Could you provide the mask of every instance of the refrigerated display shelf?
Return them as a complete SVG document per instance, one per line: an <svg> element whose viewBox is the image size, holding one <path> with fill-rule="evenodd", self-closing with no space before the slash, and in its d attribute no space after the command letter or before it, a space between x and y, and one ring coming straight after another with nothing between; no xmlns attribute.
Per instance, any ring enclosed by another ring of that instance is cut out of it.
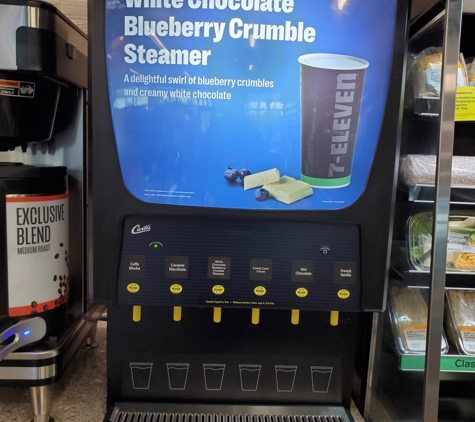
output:
<svg viewBox="0 0 475 422"><path fill-rule="evenodd" d="M412 202L427 203L433 203L435 196L435 185L425 185L421 184L419 185L409 187L408 200ZM475 205L475 186L470 186L458 187L451 187L451 195L450 202L454 205Z"/></svg>
<svg viewBox="0 0 475 422"><path fill-rule="evenodd" d="M414 113L419 116L438 117L440 112L440 98L436 97L422 97L414 99Z"/></svg>
<svg viewBox="0 0 475 422"><path fill-rule="evenodd" d="M395 278L400 279L404 285L408 287L425 288L429 288L431 275L429 271L424 271L412 269L409 265L407 247L406 242L400 241L394 241L392 248L392 263L391 268L395 274ZM475 289L475 271L454 271L446 270L446 289Z"/></svg>
<svg viewBox="0 0 475 422"><path fill-rule="evenodd" d="M446 271L446 289L456 289L463 290L468 289L472 290L475 289L475 272L462 272L460 271L456 272ZM423 271L409 270L407 271L403 271L402 276L402 280L405 286L421 288L429 288L430 282L430 271Z"/></svg>
<svg viewBox="0 0 475 422"><path fill-rule="evenodd" d="M471 122L475 121L475 87L459 87L457 90L456 100L455 119L456 122ZM422 97L414 99L414 113L419 116L438 117L440 112L440 97Z"/></svg>
<svg viewBox="0 0 475 422"><path fill-rule="evenodd" d="M430 11L417 27L413 27L413 31L409 40L409 56L418 54L429 47L444 47L446 62L442 100L435 97L414 99L414 92L408 84L402 129L401 158L413 155L440 157L439 173L433 174L439 185L437 190L429 179L408 178L401 167L396 206L396 223L394 229L391 262L392 279L403 281L405 286L424 290L424 297L431 287L436 299L428 305L430 343L427 348L428 363L425 355L401 354L397 351L388 312L373 319L374 356L369 391L369 404L365 410L365 419L369 422L393 421L406 422L435 420L446 422L473 422L475 418L475 401L473 397L473 388L475 381L475 357L471 355L460 355L451 339L451 346L447 355L442 355L439 363L440 350L438 340L440 325L445 315L443 305L443 293L449 289L475 289L475 272L444 271L443 257L431 271L415 271L408 253L409 243L407 222L409 218L421 212L434 212L435 229L431 237L436 240L431 246L433 256L440 257L443 251L445 226L438 223L445 219L450 197L450 210L457 208L472 215L475 210L475 186L453 186L448 190L451 158L454 172L453 157L473 157L475 153L473 139L475 116L475 89L471 87L455 94L453 83L457 78L457 59L454 54L460 50L466 58L474 56L475 9L467 10L464 3L471 3L475 8L475 1L440 2L441 7L445 3L446 12ZM387 418L380 418L377 403L385 407ZM425 185L408 186L419 180L429 183ZM421 175L428 176L429 168L420 168ZM456 114L454 119L450 115L453 110ZM468 166L468 172L472 172L473 166ZM471 183L466 177L462 183ZM432 177L433 166L429 169Z"/></svg>
<svg viewBox="0 0 475 422"><path fill-rule="evenodd" d="M396 278L401 280L404 285L408 287L415 287L425 289L429 288L431 275L429 271L422 271L411 269L407 258L407 247L405 242L397 241L393 242L392 263L391 268L394 272ZM475 271L446 271L445 285L447 289L475 289Z"/></svg>

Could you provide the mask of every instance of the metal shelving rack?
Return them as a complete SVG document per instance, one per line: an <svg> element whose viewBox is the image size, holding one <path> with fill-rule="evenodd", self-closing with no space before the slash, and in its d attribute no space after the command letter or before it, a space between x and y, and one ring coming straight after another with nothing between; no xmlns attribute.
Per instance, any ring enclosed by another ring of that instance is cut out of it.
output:
<svg viewBox="0 0 475 422"><path fill-rule="evenodd" d="M440 351L444 318L444 301L446 289L475 289L475 272L446 272L447 238L449 214L452 206L475 211L475 186L451 187L452 158L454 154L454 144L457 140L455 114L459 52L461 48L462 20L475 12L474 2L469 0L447 0L445 9L409 39L409 53L416 53L434 44L443 48L443 67L440 99L421 99L413 102L405 109L403 125L403 149L436 155L437 169L435 185L417 185L408 189L402 186L398 194L395 230L392 252L392 277L410 288L423 288L428 290L428 313L426 355L403 355L396 350L387 310L384 314L375 314L373 318L370 360L364 416L366 422L402 422L475 421L475 402L468 392L475 387L475 357L459 354L452 344L448 354L441 356ZM408 263L405 237L407 216L421 210L434 212L430 271L422 272L411 269ZM464 151L464 155L475 155L475 142L471 152ZM473 122L458 124L475 126ZM400 151L402 156L408 151Z"/></svg>

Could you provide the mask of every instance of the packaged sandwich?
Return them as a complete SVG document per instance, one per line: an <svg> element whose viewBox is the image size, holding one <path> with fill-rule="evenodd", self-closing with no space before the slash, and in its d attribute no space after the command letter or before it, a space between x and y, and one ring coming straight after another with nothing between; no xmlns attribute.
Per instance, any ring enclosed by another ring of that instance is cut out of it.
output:
<svg viewBox="0 0 475 422"><path fill-rule="evenodd" d="M471 290L449 290L446 294L447 298L446 315L448 333L451 339L456 345L460 354L475 354L475 291Z"/></svg>
<svg viewBox="0 0 475 422"><path fill-rule="evenodd" d="M475 217L459 215L451 215L449 218L449 226L447 244L447 250L446 269L449 271L475 271ZM424 213L417 214L409 219L408 224L408 244L409 261L411 265L415 270L426 271L430 269L431 258L432 238L433 217L432 213Z"/></svg>
<svg viewBox="0 0 475 422"><path fill-rule="evenodd" d="M466 65L467 69L468 85L469 87L475 86L475 60L473 60L470 64Z"/></svg>
<svg viewBox="0 0 475 422"><path fill-rule="evenodd" d="M390 284L389 301L389 313L397 350L403 354L421 354L425 353L426 343L427 325L428 309L426 300L421 289L409 287L405 287L401 282L395 281ZM448 352L448 343L444 332L441 344L441 353L444 354Z"/></svg>
<svg viewBox="0 0 475 422"><path fill-rule="evenodd" d="M410 79L412 82L413 93L415 98L430 97L440 97L440 92L442 73L442 48L430 47L413 56L412 64L410 71ZM464 59L461 52L458 64L457 87L463 87L468 86L468 82L467 71Z"/></svg>
<svg viewBox="0 0 475 422"><path fill-rule="evenodd" d="M405 185L409 186L424 185L435 185L437 162L437 157L433 155L410 154L402 159L400 170L401 178ZM475 186L475 157L471 156L452 156L451 187L470 187Z"/></svg>

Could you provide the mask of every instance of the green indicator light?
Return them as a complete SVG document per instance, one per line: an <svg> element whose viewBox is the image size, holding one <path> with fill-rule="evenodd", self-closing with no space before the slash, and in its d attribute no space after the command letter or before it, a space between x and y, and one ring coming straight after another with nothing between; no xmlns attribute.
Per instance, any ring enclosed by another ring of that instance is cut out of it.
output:
<svg viewBox="0 0 475 422"><path fill-rule="evenodd" d="M158 248L158 244L154 244L154 248Z"/></svg>

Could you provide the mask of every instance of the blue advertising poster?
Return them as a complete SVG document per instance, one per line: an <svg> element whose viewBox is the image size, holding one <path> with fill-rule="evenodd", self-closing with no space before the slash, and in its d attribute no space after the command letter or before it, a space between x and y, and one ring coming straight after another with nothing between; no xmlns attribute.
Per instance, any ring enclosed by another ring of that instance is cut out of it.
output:
<svg viewBox="0 0 475 422"><path fill-rule="evenodd" d="M114 134L124 185L137 198L148 203L206 207L259 210L331 210L345 208L356 202L365 189L379 137L387 98L392 56L396 0L107 0L106 5L105 33L108 85Z"/></svg>

